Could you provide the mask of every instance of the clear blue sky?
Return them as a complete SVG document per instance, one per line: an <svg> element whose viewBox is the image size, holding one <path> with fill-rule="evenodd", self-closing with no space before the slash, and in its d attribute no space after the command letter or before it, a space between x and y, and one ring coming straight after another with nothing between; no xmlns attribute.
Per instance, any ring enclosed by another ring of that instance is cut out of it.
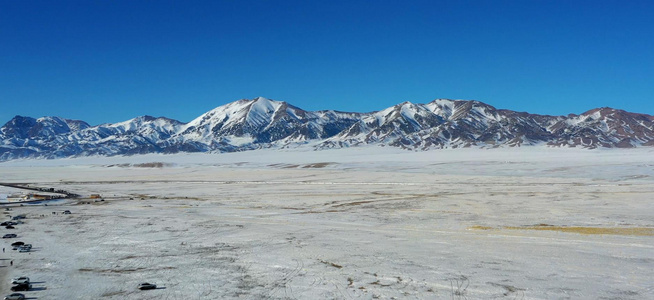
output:
<svg viewBox="0 0 654 300"><path fill-rule="evenodd" d="M436 98L475 99L500 108L554 115L577 114L596 107L606 106L654 115L654 1L590 1L574 0L552 1L523 0L503 1L340 1L253 1L241 0L219 1L58 1L0 0L0 125L17 115L37 117L54 116L84 120L93 125L122 121L141 115L164 116L187 122L209 110L235 100L260 96L285 101L307 110L330 109L365 112L383 109L404 101L426 103Z"/></svg>

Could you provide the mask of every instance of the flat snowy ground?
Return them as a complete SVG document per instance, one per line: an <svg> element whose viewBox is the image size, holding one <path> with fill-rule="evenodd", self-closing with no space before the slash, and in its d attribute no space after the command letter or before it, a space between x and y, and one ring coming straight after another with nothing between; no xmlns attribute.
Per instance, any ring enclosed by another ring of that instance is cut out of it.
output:
<svg viewBox="0 0 654 300"><path fill-rule="evenodd" d="M32 299L487 299L654 299L654 149L600 151L538 148L484 150L449 150L414 153L382 148L313 151L256 151L240 153L12 161L0 164L0 182L30 183L36 186L60 188L87 196L98 192L106 199L102 202L86 199L39 205L14 206L11 215L28 214L24 224L1 231L18 233L19 238L1 240L6 252L0 258L0 291L9 293L9 278L22 275L31 277L35 291L25 292ZM9 243L18 240L35 245L31 254L10 250ZM141 282L157 283L157 290L140 291L135 288ZM14 193L14 189L0 187L0 193ZM60 214L71 209L72 215Z"/></svg>

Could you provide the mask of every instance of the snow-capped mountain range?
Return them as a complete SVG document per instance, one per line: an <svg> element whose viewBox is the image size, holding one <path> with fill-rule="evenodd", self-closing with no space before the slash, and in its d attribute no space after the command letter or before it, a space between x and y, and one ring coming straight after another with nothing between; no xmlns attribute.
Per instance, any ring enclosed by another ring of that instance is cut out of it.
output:
<svg viewBox="0 0 654 300"><path fill-rule="evenodd" d="M267 148L310 147L318 149L350 147L370 144L416 150L468 147L492 148L537 145L564 147L598 148L654 146L654 116L627 112L610 108L597 108L579 115L549 116L499 109L477 101L438 99L426 104L402 103L377 112L365 113L352 113L329 110L323 111L306 111L287 103L259 97L252 100L241 100L218 107L186 123L162 117L143 116L119 123L91 126L83 121L52 117L35 118L16 116L0 128L0 161L22 158L56 158L95 155L128 155L150 153L204 152L228 152Z"/></svg>

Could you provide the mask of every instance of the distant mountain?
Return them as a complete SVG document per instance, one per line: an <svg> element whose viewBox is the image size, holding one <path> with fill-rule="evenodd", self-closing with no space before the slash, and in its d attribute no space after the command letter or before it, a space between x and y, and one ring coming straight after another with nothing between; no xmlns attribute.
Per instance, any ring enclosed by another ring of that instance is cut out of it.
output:
<svg viewBox="0 0 654 300"><path fill-rule="evenodd" d="M87 122L56 117L35 118L16 116L0 128L0 161L22 158L56 158L95 155L127 155L152 153L203 152L231 152L265 148L310 147L318 149L349 147L372 144L416 150L468 147L492 148L531 145L543 145L557 147L601 148L654 146L654 116L640 114L609 108L596 108L580 115L548 116L498 109L478 101L438 99L426 104L403 103L373 113L353 113L333 111L306 111L287 103L259 97L252 100L241 100L218 107L187 123L161 117L143 116L119 123L90 126Z"/></svg>

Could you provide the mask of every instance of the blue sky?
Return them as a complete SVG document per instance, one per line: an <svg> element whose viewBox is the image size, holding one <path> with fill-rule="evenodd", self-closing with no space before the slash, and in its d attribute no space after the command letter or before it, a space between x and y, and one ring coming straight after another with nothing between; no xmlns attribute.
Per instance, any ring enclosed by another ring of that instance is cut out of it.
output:
<svg viewBox="0 0 654 300"><path fill-rule="evenodd" d="M122 121L141 115L164 116L187 122L209 110L235 100L260 96L285 101L307 110L329 109L364 112L383 109L404 101L426 103L436 98L473 99L501 108L551 115L579 114L592 108L606 106L650 114L654 111L654 1L539 1L535 0L493 1L291 1L32 1L0 1L0 124L17 115L37 117L54 116L84 120L93 125Z"/></svg>

